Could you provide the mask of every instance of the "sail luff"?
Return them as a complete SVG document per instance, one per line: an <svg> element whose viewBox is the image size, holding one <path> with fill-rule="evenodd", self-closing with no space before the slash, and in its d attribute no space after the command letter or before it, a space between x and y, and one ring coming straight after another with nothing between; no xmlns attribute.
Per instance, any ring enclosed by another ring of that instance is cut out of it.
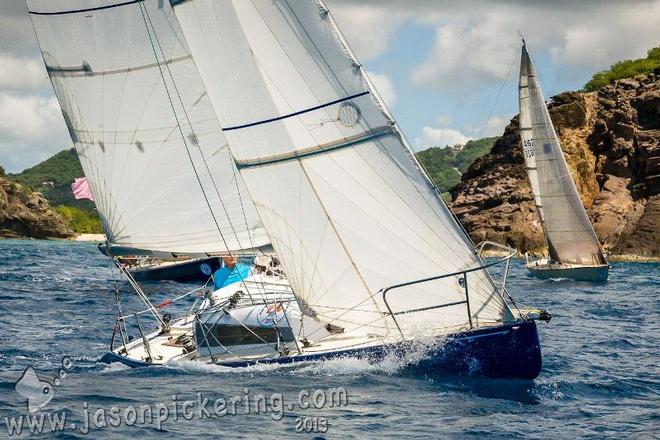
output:
<svg viewBox="0 0 660 440"><path fill-rule="evenodd" d="M548 239L541 200L538 176L534 151L534 138L533 140L530 101L530 77L532 74L532 68L529 56L524 42L522 48L518 92L519 90L519 130L525 165L534 199L534 204L540 223L543 233L543 237L550 254L551 259L556 260L557 258L556 253Z"/></svg>
<svg viewBox="0 0 660 440"><path fill-rule="evenodd" d="M473 253L474 266L485 264L476 250L473 241L460 221L448 207L426 169L418 159L405 135L401 129L389 108L375 86L371 78L343 34L332 13L325 4L324 0L317 0L321 8L325 13L332 29L336 34L339 41L350 58L359 69L359 71L381 110L390 122L393 129L408 157L430 189L430 193L441 209L445 213L448 227L457 226L461 229L458 236ZM508 307L499 293L491 276L486 270L479 273L480 281L499 295L505 307L505 314L511 314ZM480 311L483 306L475 302L472 310ZM469 302L468 311L472 302L469 296L465 299ZM453 220L454 225L450 225Z"/></svg>
<svg viewBox="0 0 660 440"><path fill-rule="evenodd" d="M461 229L463 238L468 246L475 247L469 235L455 215L451 211L441 196L435 184L425 168L414 153L413 148L398 124L391 111L378 91L369 74L364 67L359 61L357 56L343 34L332 13L323 0L317 0L321 8L327 16L332 28L349 56L360 70L368 89L371 91L379 106L390 122L392 128L401 141L408 154L409 158L415 165L428 184L437 200L443 208L455 221ZM479 256L475 254L477 259L481 262Z"/></svg>
<svg viewBox="0 0 660 440"><path fill-rule="evenodd" d="M545 102L535 70L525 44L523 44L522 51L519 90L520 112L520 133L524 159L537 210L549 251L551 261L578 264L601 264L605 262L594 230L573 181Z"/></svg>

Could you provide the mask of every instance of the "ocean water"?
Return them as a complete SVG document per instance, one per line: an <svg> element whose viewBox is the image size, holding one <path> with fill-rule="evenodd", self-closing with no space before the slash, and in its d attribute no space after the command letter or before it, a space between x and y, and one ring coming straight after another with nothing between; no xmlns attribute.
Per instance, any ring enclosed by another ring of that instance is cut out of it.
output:
<svg viewBox="0 0 660 440"><path fill-rule="evenodd" d="M0 438L10 437L9 424L23 421L23 437L136 439L160 436L171 438L281 438L286 436L306 438L465 438L489 436L495 438L657 438L660 431L660 264L613 263L609 283L599 285L562 280L542 281L526 277L521 261L514 262L508 285L517 301L546 308L555 315L549 324L539 323L544 365L540 375L535 381L497 380L473 377L409 374L405 365L415 359L386 359L380 366L349 358L295 365L232 369L186 363L157 368L130 369L116 364L108 366L97 361L108 348L115 315L112 279L119 278L93 244L61 242L8 240L0 244ZM49 393L30 400L36 405L50 398L37 412L28 412L26 395L18 392L15 385L29 366L33 368ZM146 290L156 303L196 286L162 282L148 285ZM63 431L50 432L50 417L61 415L67 417ZM38 424L41 415L46 433L30 434L27 420ZM216 417L213 407L218 399L225 399L227 412ZM189 412L173 415L174 395L179 409L188 400ZM255 410L254 399L261 394L267 407L262 411ZM125 307L137 307L134 296L124 295ZM128 292L126 283L119 281L120 290ZM337 392L345 389L347 398L343 400ZM143 407L144 417L134 415Z"/></svg>

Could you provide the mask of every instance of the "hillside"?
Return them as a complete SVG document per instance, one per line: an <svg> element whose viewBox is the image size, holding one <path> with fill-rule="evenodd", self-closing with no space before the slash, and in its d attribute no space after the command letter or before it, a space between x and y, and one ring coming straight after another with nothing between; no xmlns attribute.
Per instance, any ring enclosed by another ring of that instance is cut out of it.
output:
<svg viewBox="0 0 660 440"><path fill-rule="evenodd" d="M0 237L5 238L23 237L42 238L68 238L73 236L74 232L61 215L51 209L47 201L40 193L34 192L16 182L0 177Z"/></svg>
<svg viewBox="0 0 660 440"><path fill-rule="evenodd" d="M622 258L660 259L660 68L654 72L616 81L591 93L566 92L554 97L548 107L570 169L598 236L609 252ZM502 137L497 140L490 153L476 160L463 175L460 184L454 189L452 209L476 242L487 239L515 246L520 252L544 250L544 240L533 204L533 199L524 168L517 115L506 128Z"/></svg>
<svg viewBox="0 0 660 440"><path fill-rule="evenodd" d="M461 174L466 171L471 164L478 158L489 152L497 138L484 138L484 139L468 141L460 151L456 151L450 147L434 147L415 153L418 159L427 171L429 175L443 195L449 191L460 182Z"/></svg>
<svg viewBox="0 0 660 440"><path fill-rule="evenodd" d="M76 177L80 177L84 175L79 159L74 149L69 149L60 152L38 164L17 174L10 174L7 177L44 194L52 206L61 205L74 206L86 210L91 211L95 210L93 202L86 200L78 200L74 199L71 189L71 184ZM44 185L45 182L53 182L52 188L49 184Z"/></svg>
<svg viewBox="0 0 660 440"><path fill-rule="evenodd" d="M17 174L8 175L7 178L16 181L29 188L42 194L56 211L64 217L71 228L78 233L102 233L101 224L94 203L88 200L76 200L73 196L71 189L71 184L76 177L80 177L84 175L79 159L74 149L69 149L60 152L40 163Z"/></svg>

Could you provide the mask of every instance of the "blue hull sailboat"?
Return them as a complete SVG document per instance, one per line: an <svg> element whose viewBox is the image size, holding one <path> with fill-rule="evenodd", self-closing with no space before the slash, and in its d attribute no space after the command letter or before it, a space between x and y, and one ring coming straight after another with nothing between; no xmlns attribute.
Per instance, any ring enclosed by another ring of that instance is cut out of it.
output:
<svg viewBox="0 0 660 440"><path fill-rule="evenodd" d="M206 282L211 274L222 265L221 258L209 256L197 257L186 256L182 258L172 254L162 254L158 255L147 254L143 251L137 251L139 255L133 255L134 249L122 249L107 243L102 243L97 246L102 254L113 257L129 271L135 281L158 281L167 280L181 282Z"/></svg>
<svg viewBox="0 0 660 440"><path fill-rule="evenodd" d="M211 252L232 258L252 254L251 270L237 282L211 290L204 287L183 296L198 296L185 314L175 319L152 304L128 271L118 265L147 309L125 314L117 291L118 314L110 350L103 360L136 366L188 361L230 366L307 361L361 355L373 361L422 350L410 367L499 377L533 379L541 370L541 349L532 314L518 310L507 290L508 263L516 251L501 260L485 264L469 237L453 217L323 3L309 0L199 0L89 1L84 8L72 1L28 0L30 13L54 87L77 150L92 159L83 162L86 174L99 181L92 187L105 188L106 225L120 225L109 236L111 242L147 252L164 251L179 255ZM498 283L487 270L496 264L505 265L503 278ZM141 321L150 316L158 329L146 333ZM145 199L135 207L134 191L144 191ZM254 253L269 243L272 255ZM145 196L150 193L161 198L156 206ZM183 192L176 179L191 183Z"/></svg>
<svg viewBox="0 0 660 440"><path fill-rule="evenodd" d="M444 373L499 378L534 379L540 374L542 366L542 354L536 324L534 320L522 320L517 322L496 328L481 329L449 335L440 340L425 352L424 356L406 366L407 369L427 374L440 374ZM253 360L216 361L217 365L237 368L268 364L287 364L305 362L314 362L346 357L363 358L375 363L392 356L405 359L409 352L416 349L415 344L400 343L391 345L381 344L339 350L323 351ZM101 362L109 364L117 362L134 368L155 365L141 360L133 359L110 351L102 357Z"/></svg>
<svg viewBox="0 0 660 440"><path fill-rule="evenodd" d="M523 39L519 85L519 98L520 112L519 127L523 154L536 208L542 227L549 254L549 258L537 259L527 258L526 266L531 275L544 279L555 278L566 278L583 281L603 282L607 280L609 268L589 218L578 193L562 151L557 134L550 118L533 64Z"/></svg>

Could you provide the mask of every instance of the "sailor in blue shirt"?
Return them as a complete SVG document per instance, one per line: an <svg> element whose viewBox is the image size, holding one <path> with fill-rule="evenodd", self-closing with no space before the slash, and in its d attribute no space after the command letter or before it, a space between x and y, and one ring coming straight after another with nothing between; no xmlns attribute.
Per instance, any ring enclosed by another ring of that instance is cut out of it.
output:
<svg viewBox="0 0 660 440"><path fill-rule="evenodd" d="M215 290L222 288L233 283L240 282L249 276L250 270L250 266L243 263L237 263L237 257L227 256L229 257L223 257L224 266L216 271L213 277Z"/></svg>

